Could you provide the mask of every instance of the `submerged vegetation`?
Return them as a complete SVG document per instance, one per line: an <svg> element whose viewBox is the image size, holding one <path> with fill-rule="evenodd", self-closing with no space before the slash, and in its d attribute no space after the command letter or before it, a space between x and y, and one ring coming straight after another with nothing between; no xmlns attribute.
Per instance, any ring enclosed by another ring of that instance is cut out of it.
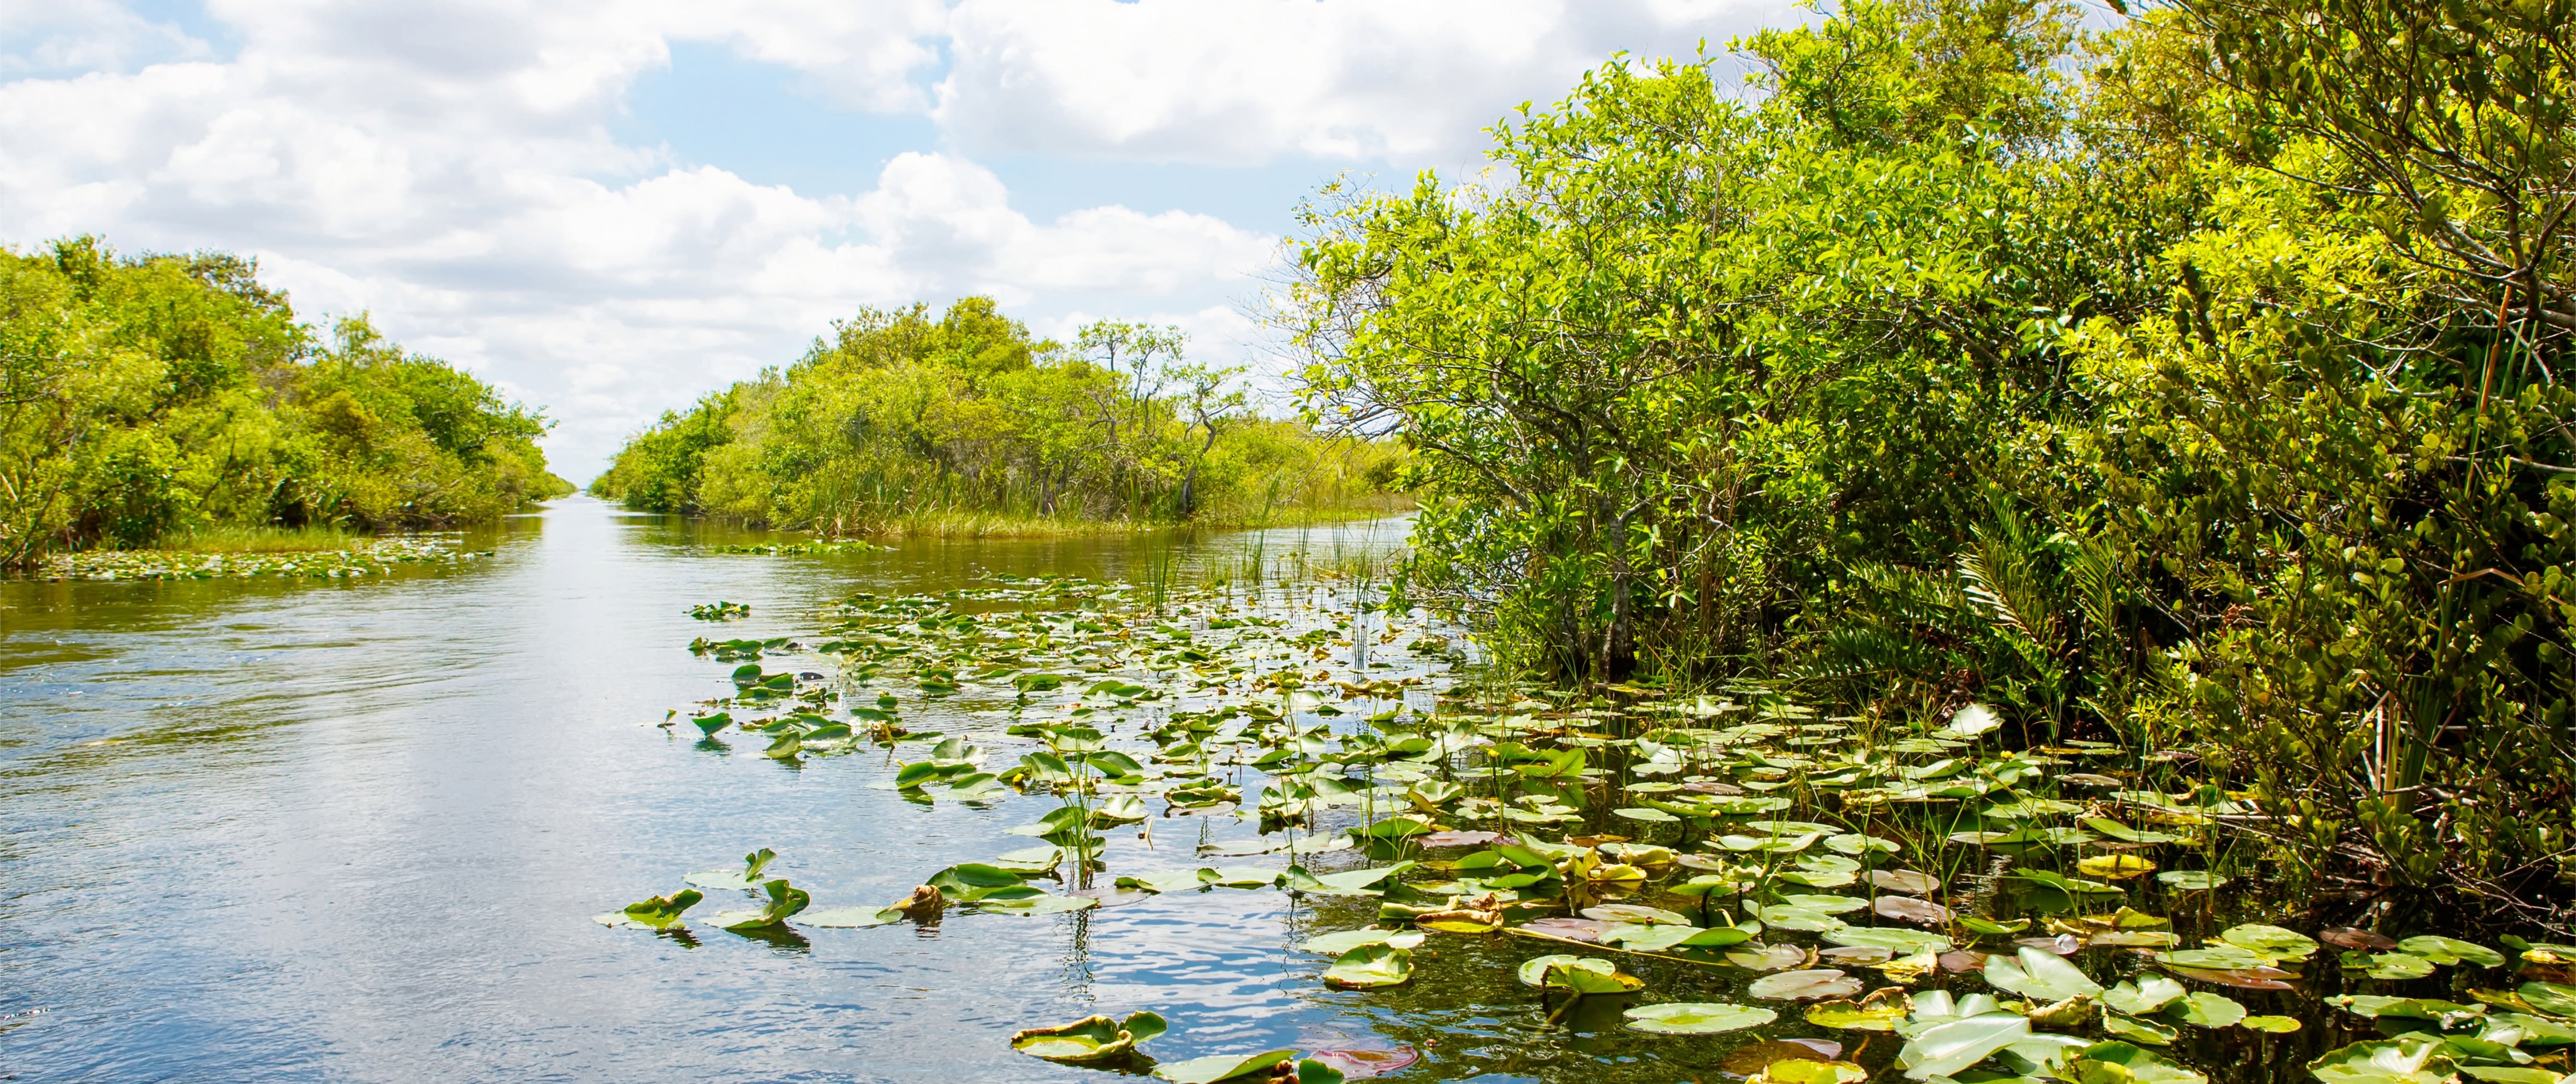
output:
<svg viewBox="0 0 2576 1084"><path fill-rule="evenodd" d="M1038 340L986 298L969 296L934 318L925 307L861 311L789 366L707 397L630 441L590 491L638 509L698 514L829 535L896 534L959 536L1070 533L1170 523L1288 523L1386 514L1409 506L1392 488L1403 454L1390 442L1325 438L1299 423L1262 418L1239 383L1241 372L1189 364L1179 330L1113 322L1090 324L1070 345Z"/></svg>
<svg viewBox="0 0 2576 1084"><path fill-rule="evenodd" d="M123 257L85 236L36 252L0 251L0 566L28 566L57 550L174 548L202 536L217 553L303 549L340 532L435 527L492 520L533 500L570 493L534 443L548 423L462 370L389 344L361 316L340 320L326 338L296 319L285 295L258 282L254 263L225 253Z"/></svg>
<svg viewBox="0 0 2576 1084"><path fill-rule="evenodd" d="M2337 1084L2562 1083L2576 1039L2576 945L2463 938L2354 903L2281 892L2256 802L2221 787L2222 766L2169 748L2073 738L2030 745L1982 703L1937 719L1827 717L1767 683L1679 695L1627 685L1584 691L1517 682L1454 651L1456 630L1422 611L1392 612L1362 583L1267 575L1157 585L1011 576L933 595L848 597L808 636L744 642L728 693L669 723L709 754L747 748L806 770L841 762L915 804L1024 809L1026 846L928 873L904 900L817 902L779 873L767 848L598 920L685 940L702 893L743 893L747 904L694 922L756 939L986 917L1006 922L1125 906L1186 907L1201 892L1282 890L1312 913L1298 950L1316 987L1366 999L1428 983L1527 1034L1624 1029L1658 1045L1562 1079L1671 1080L1677 1068L1783 1084L1856 1084L1867 1079L2199 1082L2314 1077ZM1010 1043L1034 1058L1175 1080L1342 1080L1427 1064L1442 1078L1565 1072L1532 1063L1481 1064L1417 1047L1222 1053L1163 1063L1145 1049L1193 1045L1151 1005L1019 1031ZM767 668L762 651L837 657L836 673Z"/></svg>
<svg viewBox="0 0 2576 1084"><path fill-rule="evenodd" d="M1872 727L1899 727L1989 703L2023 749L2091 739L2201 764L2277 876L2375 915L2469 914L2500 929L2576 922L2576 388L2558 379L2576 323L2576 128L2569 115L2576 10L2557 0L2507 4L2174 0L2087 36L2074 6L2019 0L1855 0L1809 26L1742 41L1757 93L1730 97L1702 63L1612 63L1554 108L1526 111L1495 130L1501 186L1332 196L1311 209L1293 310L1315 411L1408 444L1421 512L1401 595L1461 616L1510 664L1585 687L1684 690L1756 678Z"/></svg>

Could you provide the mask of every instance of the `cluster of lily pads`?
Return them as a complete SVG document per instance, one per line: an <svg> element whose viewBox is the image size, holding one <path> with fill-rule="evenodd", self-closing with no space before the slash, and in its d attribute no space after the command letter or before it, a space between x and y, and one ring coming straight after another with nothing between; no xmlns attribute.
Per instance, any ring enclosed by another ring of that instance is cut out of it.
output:
<svg viewBox="0 0 2576 1084"><path fill-rule="evenodd" d="M2240 797L2188 775L2188 758L2085 741L2005 750L1996 714L1976 705L1929 724L1823 717L1759 687L1689 697L1619 686L1587 693L1455 684L1449 638L1420 615L1382 615L1348 594L1156 589L1065 578L997 579L989 586L930 595L852 597L829 612L811 650L838 658L834 673L736 668L732 691L689 716L713 746L727 730L764 738L778 760L887 750L886 788L921 804L1049 798L1054 808L1016 829L1034 845L934 872L903 902L808 911L802 891L750 868L689 883L752 892L756 906L718 916L715 925L857 927L933 921L951 910L1019 916L1063 913L1225 887L1376 903L1376 923L1308 938L1324 986L1359 992L1411 982L1414 952L1434 936L1531 941L1518 973L1548 1023L1582 999L1621 999L1627 1027L1645 1035L1704 1035L1763 1028L1797 1005L1807 1026L1901 1038L1892 1066L1910 1080L2206 1081L2184 1052L2204 1037L2298 1032L2302 1016L2254 1010L2224 991L2249 991L2321 1023L2332 1008L2382 1035L2326 1051L2308 1069L2331 1084L2435 1084L2454 1075L2503 1084L2559 1084L2576 1036L2567 947L2510 942L2520 959L2456 938L2240 922L2212 932L2234 828L2259 812ZM1244 830L1180 868L1112 869L1103 829L1177 816L1232 817ZM1145 1015L1024 1031L1014 1045L1039 1057L1118 1067L1162 1020ZM1775 1084L1860 1081L1871 1073L1834 1043L1809 1040L1742 1074ZM1165 1079L1215 1080L1304 1066L1282 1050ZM688 891L630 906L619 924L669 928L696 898ZM692 648L721 659L806 649L785 639L710 646ZM1628 968L1679 974L1673 994L1733 988L1755 1004L1668 994ZM2510 965L2526 979L2511 991L2475 981ZM2440 976L2451 968L2446 998L2408 996ZM1283 867L1221 862L1278 855Z"/></svg>
<svg viewBox="0 0 2576 1084"><path fill-rule="evenodd" d="M746 604L720 600L716 602L691 607L688 614L694 619L704 621L728 621L750 617L751 608Z"/></svg>
<svg viewBox="0 0 2576 1084"><path fill-rule="evenodd" d="M752 544L714 544L706 547L709 551L717 553L780 556L806 556L887 551L892 547L854 539Z"/></svg>
<svg viewBox="0 0 2576 1084"><path fill-rule="evenodd" d="M261 577L334 579L382 575L404 565L464 561L491 556L491 551L463 550L452 536L397 536L359 540L346 549L292 552L203 553L178 550L83 550L48 556L39 573L40 578L57 581L186 580Z"/></svg>

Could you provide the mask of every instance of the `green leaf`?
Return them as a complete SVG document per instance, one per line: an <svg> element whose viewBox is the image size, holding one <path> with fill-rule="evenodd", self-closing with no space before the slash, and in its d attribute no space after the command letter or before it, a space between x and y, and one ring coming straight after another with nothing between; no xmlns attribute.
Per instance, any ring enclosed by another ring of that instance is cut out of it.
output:
<svg viewBox="0 0 2576 1084"><path fill-rule="evenodd" d="M2440 965L2448 965L2466 962L2482 967L2502 967L2506 961L2502 954L2485 946L2441 936L2424 935L2407 938L2399 942L2398 950Z"/></svg>
<svg viewBox="0 0 2576 1084"><path fill-rule="evenodd" d="M2247 1017L2247 1010L2238 1002L2219 994L2204 991L2191 993L2167 1009L2167 1015L2194 1025L2211 1028L2221 1028L2235 1025Z"/></svg>
<svg viewBox="0 0 2576 1084"><path fill-rule="evenodd" d="M1374 988L1402 984L1412 976L1411 951L1383 944L1362 945L1344 953L1325 969L1322 977L1328 985L1344 988Z"/></svg>
<svg viewBox="0 0 2576 1084"><path fill-rule="evenodd" d="M2409 1034L2387 1040L2359 1042L2335 1049L2307 1064L2311 1073L2326 1084L2440 1084L2457 1069L2450 1059L2441 1055L2442 1044L2438 1038Z"/></svg>
<svg viewBox="0 0 2576 1084"><path fill-rule="evenodd" d="M1714 1034L1761 1026L1777 1020L1777 1014L1770 1009L1721 1003L1674 1002L1628 1008L1623 1014L1632 1029L1649 1033L1699 1035Z"/></svg>
<svg viewBox="0 0 2576 1084"><path fill-rule="evenodd" d="M2023 946L2018 950L2017 961L2008 961L1999 956L1988 958L1983 975L1990 986L2040 1000L2054 1002L2080 995L2095 995L2103 992L2103 988L2062 957L2038 948Z"/></svg>
<svg viewBox="0 0 2576 1084"><path fill-rule="evenodd" d="M1296 1056L1296 1050L1278 1050L1249 1055L1217 1055L1158 1065L1152 1070L1155 1077L1178 1084L1209 1084L1257 1073L1267 1074L1273 1067Z"/></svg>
<svg viewBox="0 0 2576 1084"><path fill-rule="evenodd" d="M1916 1033L1900 1050L1895 1063L1909 1079L1922 1080L1935 1076L1951 1076L2030 1036L2030 1023L2021 1016L2000 1013L1967 1017L1933 1025Z"/></svg>

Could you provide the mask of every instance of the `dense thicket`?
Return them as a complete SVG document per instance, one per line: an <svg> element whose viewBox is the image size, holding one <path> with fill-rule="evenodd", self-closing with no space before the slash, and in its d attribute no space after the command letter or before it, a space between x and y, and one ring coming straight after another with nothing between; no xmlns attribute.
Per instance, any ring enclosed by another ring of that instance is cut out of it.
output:
<svg viewBox="0 0 2576 1084"><path fill-rule="evenodd" d="M1314 407L1354 428L1398 433L1415 451L1423 513L1405 590L1477 618L1517 663L1580 681L1770 679L1884 718L1931 718L1970 700L2001 704L2033 742L2088 733L2206 758L2260 795L2286 859L2318 875L2543 909L2565 906L2576 886L2576 664L2567 653L2576 604L2576 389L2557 379L2575 317L2567 1L2421 5L2390 0L2184 0L2087 39L2072 8L2024 0L1862 0L1808 28L1738 42L1760 71L1751 94L1729 95L1700 63L1614 63L1559 104L1496 129L1504 186L1338 197L1313 209L1297 299Z"/></svg>
<svg viewBox="0 0 2576 1084"><path fill-rule="evenodd" d="M143 547L207 526L338 525L359 529L432 526L491 519L528 501L569 492L533 442L548 424L470 375L387 343L361 317L339 321L327 342L296 319L285 295L260 285L250 262L222 253L120 258L93 238L78 238L33 253L0 250L0 564L27 563L51 549L95 545Z"/></svg>
<svg viewBox="0 0 2576 1084"><path fill-rule="evenodd" d="M1189 364L1179 331L1113 322L1090 325L1069 346L1037 339L985 297L968 297L934 317L926 307L864 311L817 340L801 360L707 397L631 440L591 490L634 507L844 534L1004 520L1259 521L1355 507L1385 507L1398 452L1387 444L1319 438L1305 426L1258 417L1232 371Z"/></svg>

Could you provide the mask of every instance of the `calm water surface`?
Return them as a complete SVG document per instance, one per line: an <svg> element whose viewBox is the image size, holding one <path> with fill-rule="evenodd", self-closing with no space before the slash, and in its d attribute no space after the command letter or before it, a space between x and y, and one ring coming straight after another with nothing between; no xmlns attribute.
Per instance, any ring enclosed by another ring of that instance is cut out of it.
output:
<svg viewBox="0 0 2576 1084"><path fill-rule="evenodd" d="M766 845L819 906L891 902L933 870L1030 843L1002 831L1054 807L1046 797L923 808L866 785L885 777L878 758L844 757L796 768L657 728L669 709L724 692L731 665L690 656L688 606L723 597L756 607L728 636L810 632L815 610L852 591L945 590L984 572L1123 576L1143 553L1133 540L909 544L898 552L808 559L710 555L695 526L575 498L477 539L495 558L353 582L0 583L0 1075L19 1080L1101 1080L1012 1053L1005 1038L1018 1027L1155 1007L1175 1025L1154 1047L1166 1058L1277 1047L1379 1047L1451 1036L1403 1079L1532 1079L1482 1064L1514 1060L1535 1071L1573 1050L1532 1050L1484 1009L1326 991L1314 978L1326 960L1288 949L1318 917L1280 892L1214 891L1047 919L955 914L935 929L814 930L764 941L703 929L694 942L599 927L589 918ZM1192 864L1193 821L1159 822L1160 859L1123 837L1111 861L1123 869ZM1272 535L1271 547L1356 548L1396 543L1400 523ZM1489 986L1496 964L1459 957L1460 977ZM1366 923L1357 913L1325 916L1319 930Z"/></svg>

